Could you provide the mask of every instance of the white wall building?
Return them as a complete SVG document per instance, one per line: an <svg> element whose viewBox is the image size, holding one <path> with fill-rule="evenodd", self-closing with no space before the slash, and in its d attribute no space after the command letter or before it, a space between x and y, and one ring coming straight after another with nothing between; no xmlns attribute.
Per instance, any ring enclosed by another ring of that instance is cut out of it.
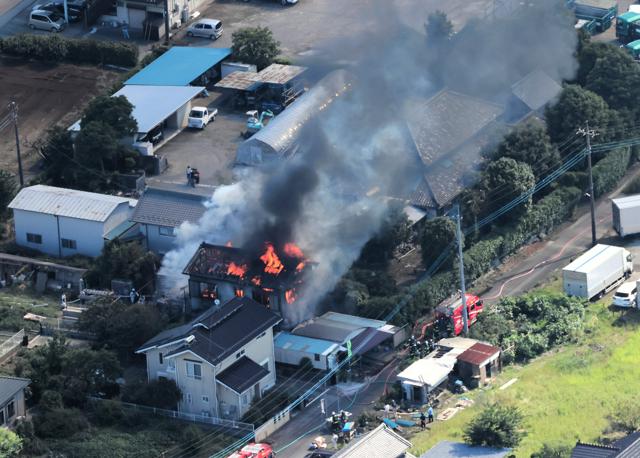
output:
<svg viewBox="0 0 640 458"><path fill-rule="evenodd" d="M163 377L174 380L181 390L183 397L178 406L179 411L201 415L226 418L236 420L241 418L255 399L259 399L266 390L274 386L276 381L273 339L273 327L281 321L280 317L255 301L245 297L232 299L221 307L212 307L190 323L162 332L144 344L137 352L145 354L149 381Z"/></svg>
<svg viewBox="0 0 640 458"><path fill-rule="evenodd" d="M137 201L134 199L42 185L36 185L22 189L9 205L13 212L16 243L21 246L31 248L53 256L62 257L80 254L94 257L100 255L107 236L111 239L119 227L129 228L128 222Z"/></svg>

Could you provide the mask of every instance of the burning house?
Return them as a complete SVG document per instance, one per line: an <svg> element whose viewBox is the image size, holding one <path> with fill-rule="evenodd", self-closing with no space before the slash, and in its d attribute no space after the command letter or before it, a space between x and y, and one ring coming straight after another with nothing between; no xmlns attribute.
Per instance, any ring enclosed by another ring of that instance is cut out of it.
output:
<svg viewBox="0 0 640 458"><path fill-rule="evenodd" d="M224 302L234 297L249 297L268 308L281 314L286 321L287 306L296 302L305 274L311 265L300 248L292 243L287 243L278 249L271 243L264 243L264 252L255 254L251 251L230 246L225 246L202 243L187 265L183 273L189 276L189 295L192 308L207 308Z"/></svg>

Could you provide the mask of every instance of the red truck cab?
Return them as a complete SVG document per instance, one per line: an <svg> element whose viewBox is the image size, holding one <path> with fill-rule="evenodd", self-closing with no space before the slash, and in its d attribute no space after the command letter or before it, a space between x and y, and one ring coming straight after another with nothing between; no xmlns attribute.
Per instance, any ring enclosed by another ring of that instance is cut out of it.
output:
<svg viewBox="0 0 640 458"><path fill-rule="evenodd" d="M445 317L452 321L454 335L460 335L463 331L464 326L463 321L463 311L461 298L459 295L444 301L436 307L435 315L437 320ZM468 325L470 326L477 321L477 316L483 309L483 301L477 296L467 293L465 295L468 314Z"/></svg>
<svg viewBox="0 0 640 458"><path fill-rule="evenodd" d="M273 450L270 444L262 443L249 443L239 450L230 455L228 458L273 458Z"/></svg>

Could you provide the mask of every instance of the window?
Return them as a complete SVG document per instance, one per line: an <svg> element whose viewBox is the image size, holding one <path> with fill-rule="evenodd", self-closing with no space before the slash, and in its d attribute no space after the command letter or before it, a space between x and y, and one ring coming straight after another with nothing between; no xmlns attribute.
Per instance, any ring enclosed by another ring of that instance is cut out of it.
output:
<svg viewBox="0 0 640 458"><path fill-rule="evenodd" d="M68 249L76 249L77 247L76 240L74 240L62 238L61 241L62 247Z"/></svg>
<svg viewBox="0 0 640 458"><path fill-rule="evenodd" d="M248 405L249 403L249 395L250 394L246 393L242 395L241 399L241 403L244 405Z"/></svg>
<svg viewBox="0 0 640 458"><path fill-rule="evenodd" d="M209 397L207 396L202 396L202 401L206 403L210 402L209 401Z"/></svg>
<svg viewBox="0 0 640 458"><path fill-rule="evenodd" d="M320 354L314 354L314 360L316 361L320 361Z"/></svg>
<svg viewBox="0 0 640 458"><path fill-rule="evenodd" d="M262 366L262 367L268 371L269 371L269 361L268 359L260 365Z"/></svg>
<svg viewBox="0 0 640 458"><path fill-rule="evenodd" d="M213 300L218 299L218 295L217 286L215 285L201 282L200 284L199 282L200 297L204 299L208 299Z"/></svg>
<svg viewBox="0 0 640 458"><path fill-rule="evenodd" d="M191 378L197 379L201 379L202 377L201 368L201 364L193 362L187 361L186 364L187 376Z"/></svg>
<svg viewBox="0 0 640 458"><path fill-rule="evenodd" d="M161 352L158 354L159 358L159 364L162 365L163 363L163 355Z"/></svg>
<svg viewBox="0 0 640 458"><path fill-rule="evenodd" d="M236 288L235 291L235 296L238 297L244 297L244 290L241 288Z"/></svg>
<svg viewBox="0 0 640 458"><path fill-rule="evenodd" d="M236 354L236 359L240 358L241 357L245 354L245 350L244 349L242 350Z"/></svg>
<svg viewBox="0 0 640 458"><path fill-rule="evenodd" d="M261 338L265 336L266 335L266 331L264 332L262 332L257 338L256 336L256 340Z"/></svg>
<svg viewBox="0 0 640 458"><path fill-rule="evenodd" d="M175 237L176 234L175 227L161 226L159 228L159 234L163 236Z"/></svg>
<svg viewBox="0 0 640 458"><path fill-rule="evenodd" d="M28 233L26 234L27 238L27 242L32 243L38 244L42 244L42 235L38 234Z"/></svg>
<svg viewBox="0 0 640 458"><path fill-rule="evenodd" d="M13 400L7 405L7 416L8 418L12 418L15 414L15 404Z"/></svg>
<svg viewBox="0 0 640 458"><path fill-rule="evenodd" d="M255 301L267 307L267 308L271 308L271 304L270 295L269 293L262 290L255 289L253 292L252 297Z"/></svg>
<svg viewBox="0 0 640 458"><path fill-rule="evenodd" d="M187 393L186 396L187 403L191 404L192 402L192 397L190 393Z"/></svg>
<svg viewBox="0 0 640 458"><path fill-rule="evenodd" d="M4 425L5 424L5 420L4 409L1 409L0 412L0 425Z"/></svg>

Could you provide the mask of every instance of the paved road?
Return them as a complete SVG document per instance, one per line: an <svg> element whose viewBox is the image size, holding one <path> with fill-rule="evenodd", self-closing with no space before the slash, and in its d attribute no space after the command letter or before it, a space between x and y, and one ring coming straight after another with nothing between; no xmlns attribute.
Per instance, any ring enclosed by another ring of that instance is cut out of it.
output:
<svg viewBox="0 0 640 458"><path fill-rule="evenodd" d="M483 298L489 303L494 303L501 297L517 295L525 292L549 279L555 271L563 267L579 254L591 246L591 229L589 208L587 204L578 209L579 216L574 222L567 224L546 241L525 248L489 277L487 283L495 285L483 294ZM612 228L612 215L610 199L619 195L621 191L632 179L640 174L640 167L636 166L627 175L618 189L599 199L596 208L597 234L598 240L605 243L610 239L615 243L615 233Z"/></svg>

